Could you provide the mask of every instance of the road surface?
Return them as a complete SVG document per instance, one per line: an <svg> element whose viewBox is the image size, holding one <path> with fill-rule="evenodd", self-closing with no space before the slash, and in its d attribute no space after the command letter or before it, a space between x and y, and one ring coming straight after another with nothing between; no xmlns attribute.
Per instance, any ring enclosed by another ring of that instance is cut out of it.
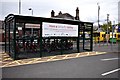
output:
<svg viewBox="0 0 120 80"><path fill-rule="evenodd" d="M120 66L119 61L120 59L118 53L110 53L106 54L98 55L94 56L84 57L72 59L57 61L42 63L27 65L13 67L3 68L2 70L3 74L3 78L116 78L120 77L120 76L117 75L120 74Z"/></svg>

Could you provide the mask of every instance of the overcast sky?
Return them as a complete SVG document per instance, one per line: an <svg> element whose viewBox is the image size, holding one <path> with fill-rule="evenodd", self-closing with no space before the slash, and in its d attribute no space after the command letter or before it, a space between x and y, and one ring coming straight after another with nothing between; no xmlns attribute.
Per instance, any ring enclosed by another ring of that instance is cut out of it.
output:
<svg viewBox="0 0 120 80"><path fill-rule="evenodd" d="M80 16L80 20L84 21L88 21L96 23L97 21L98 7L97 3L99 2L100 8L100 22L102 23L106 23L107 14L110 14L110 19L113 23L114 20L117 24L118 20L118 4L119 0L21 0L21 15L29 15L29 16L31 15L31 11L27 10L30 8L34 9L33 10L33 16L48 17L52 16L51 15L51 10L54 10L55 11L55 15L56 15L60 12L58 11L62 11L62 13L68 13L74 16L75 16L75 13L76 7L79 7L80 13L79 11ZM19 0L0 0L0 20L4 20L5 16L6 16L11 13L16 14L20 13L19 12L18 4Z"/></svg>

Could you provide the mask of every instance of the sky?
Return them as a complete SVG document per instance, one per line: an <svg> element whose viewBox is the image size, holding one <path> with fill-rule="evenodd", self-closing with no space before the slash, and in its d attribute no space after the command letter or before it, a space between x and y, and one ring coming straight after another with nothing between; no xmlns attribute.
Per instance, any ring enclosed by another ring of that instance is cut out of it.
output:
<svg viewBox="0 0 120 80"><path fill-rule="evenodd" d="M97 24L98 16L97 18L98 14L98 7L97 3L99 3L100 9L100 24L106 23L107 15L108 14L110 14L109 19L109 20L113 22L114 20L116 24L118 21L118 4L119 0L21 0L21 15L31 16L32 14L32 12L29 10L27 9L31 8L33 9L33 16L47 17L51 17L51 11L53 10L55 11L55 15L57 15L59 12L60 11L63 13L68 13L74 16L76 15L76 12L75 11L77 7L79 7L79 11L80 19L82 21L94 22L93 23ZM13 14L19 14L19 0L0 0L0 20L4 20L4 19L7 15L12 13Z"/></svg>

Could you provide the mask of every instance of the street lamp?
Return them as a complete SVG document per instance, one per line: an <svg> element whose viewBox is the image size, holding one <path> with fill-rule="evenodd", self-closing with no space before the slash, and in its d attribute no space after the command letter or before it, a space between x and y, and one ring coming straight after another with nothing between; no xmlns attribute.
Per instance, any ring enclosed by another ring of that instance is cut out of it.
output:
<svg viewBox="0 0 120 80"><path fill-rule="evenodd" d="M27 9L32 11L32 16L33 14L33 9L31 8ZM31 33L33 36L33 28L31 28Z"/></svg>
<svg viewBox="0 0 120 80"><path fill-rule="evenodd" d="M32 16L33 14L33 9L31 8L27 9L32 11Z"/></svg>

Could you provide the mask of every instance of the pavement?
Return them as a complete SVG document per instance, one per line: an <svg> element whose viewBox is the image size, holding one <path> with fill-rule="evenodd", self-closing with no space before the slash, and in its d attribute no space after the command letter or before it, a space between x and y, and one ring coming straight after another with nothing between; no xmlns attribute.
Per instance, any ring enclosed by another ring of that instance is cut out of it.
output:
<svg viewBox="0 0 120 80"><path fill-rule="evenodd" d="M111 43L106 44L108 43L96 43L98 44L93 44L93 49L94 51L105 52L120 52L120 43L110 44Z"/></svg>
<svg viewBox="0 0 120 80"><path fill-rule="evenodd" d="M0 59L0 63L2 63L1 67L10 67L14 66L25 65L39 63L47 62L52 61L62 60L67 59L76 58L90 56L96 55L105 54L108 52L119 52L118 46L120 45L116 44L113 45L109 44L107 44L109 45L101 43L99 44L94 44L94 48L92 49L95 51L89 52L83 52L70 54L58 55L44 57L34 58L24 59L16 60L14 61L8 54L3 52L3 50L0 55L1 56L2 56Z"/></svg>

